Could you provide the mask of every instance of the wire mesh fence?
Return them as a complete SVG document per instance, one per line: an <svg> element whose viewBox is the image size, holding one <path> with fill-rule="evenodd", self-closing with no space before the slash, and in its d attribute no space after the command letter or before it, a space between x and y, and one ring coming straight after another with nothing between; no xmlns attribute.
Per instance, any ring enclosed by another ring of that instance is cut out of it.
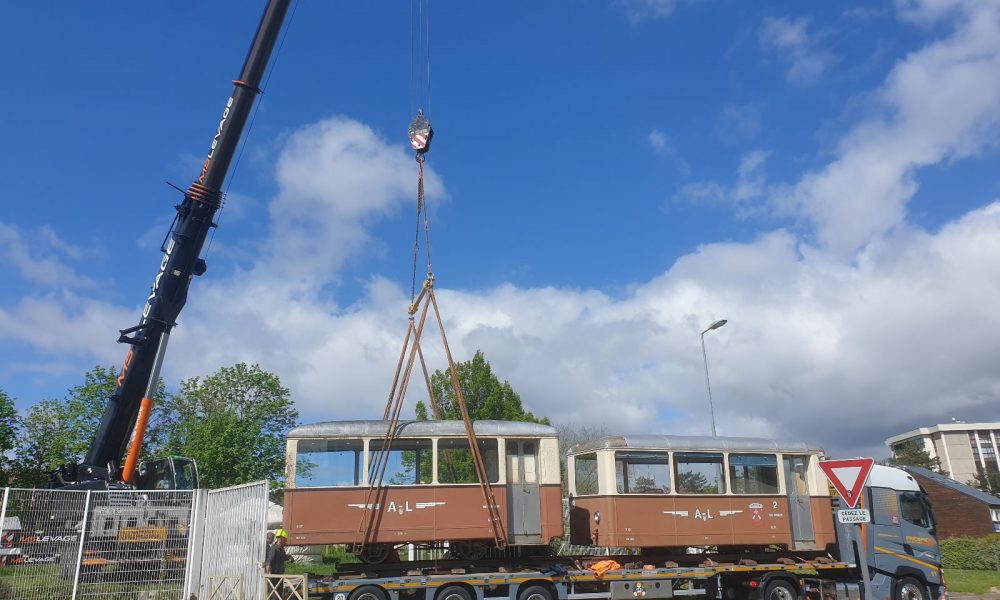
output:
<svg viewBox="0 0 1000 600"><path fill-rule="evenodd" d="M81 524L87 506L88 492L11 489L5 488L0 523L0 598L16 598L28 600L72 597L77 573L77 559L82 541Z"/></svg>
<svg viewBox="0 0 1000 600"><path fill-rule="evenodd" d="M103 598L116 593L130 598L137 597L139 592L156 592L161 596L180 595L183 589L192 513L192 491L109 491L91 493L86 532L82 550L76 598Z"/></svg>
<svg viewBox="0 0 1000 600"><path fill-rule="evenodd" d="M35 599L76 598L136 598L181 599L184 587L187 555L191 535L193 491L94 491L32 490L4 488L0 517L0 598Z"/></svg>

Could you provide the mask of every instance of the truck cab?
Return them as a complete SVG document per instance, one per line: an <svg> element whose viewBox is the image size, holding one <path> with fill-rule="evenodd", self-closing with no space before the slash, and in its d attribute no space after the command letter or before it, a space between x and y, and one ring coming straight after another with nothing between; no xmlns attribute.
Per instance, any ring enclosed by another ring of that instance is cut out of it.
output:
<svg viewBox="0 0 1000 600"><path fill-rule="evenodd" d="M198 480L197 467L194 459L177 456L161 459L140 462L136 488L146 490L192 490L198 488Z"/></svg>
<svg viewBox="0 0 1000 600"><path fill-rule="evenodd" d="M860 507L869 509L872 521L861 527L861 541L866 547L874 598L891 598L895 600L936 600L945 594L941 565L941 553L937 538L933 513L926 494L912 476L899 469L877 465L872 468ZM842 559L853 556L854 552L851 542L855 526L838 524Z"/></svg>

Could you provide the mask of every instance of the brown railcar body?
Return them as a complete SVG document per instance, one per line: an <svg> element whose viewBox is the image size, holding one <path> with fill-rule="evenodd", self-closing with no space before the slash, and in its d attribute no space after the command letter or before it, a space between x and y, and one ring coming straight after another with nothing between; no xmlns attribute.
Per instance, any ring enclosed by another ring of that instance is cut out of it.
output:
<svg viewBox="0 0 1000 600"><path fill-rule="evenodd" d="M657 495L635 496L612 495L581 497L574 499L570 517L570 539L572 544L611 547L659 547L718 546L722 545L749 546L783 545L790 548L794 544L787 498L776 496L681 496ZM815 549L821 550L836 541L830 497L812 497L810 501ZM594 515L600 513L600 522L595 524Z"/></svg>
<svg viewBox="0 0 1000 600"><path fill-rule="evenodd" d="M477 484L467 485L424 485L387 487L375 506L378 520L373 543L430 543L446 541L477 540L493 543L493 533L482 491ZM364 508L367 495L367 487L338 487L334 488L297 488L285 490L285 522L292 543L296 545L351 544L359 539L359 528L366 515ZM541 512L540 516L541 544L563 534L561 514L561 489L559 485L540 485ZM510 531L507 485L492 485L505 531Z"/></svg>

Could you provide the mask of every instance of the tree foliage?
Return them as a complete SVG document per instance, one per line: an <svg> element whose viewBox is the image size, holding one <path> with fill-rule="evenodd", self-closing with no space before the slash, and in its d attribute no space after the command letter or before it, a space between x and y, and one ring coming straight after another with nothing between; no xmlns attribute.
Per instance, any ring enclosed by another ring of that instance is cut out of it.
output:
<svg viewBox="0 0 1000 600"><path fill-rule="evenodd" d="M266 479L279 486L283 480L284 466L284 435L297 423L298 413L289 397L289 390L282 386L278 377L256 365L239 364L224 368L203 379L196 377L182 381L179 394L168 398L159 426L165 451L194 458L197 462L202 487L221 487Z"/></svg>
<svg viewBox="0 0 1000 600"><path fill-rule="evenodd" d="M0 486L10 485L12 481L16 463L11 460L10 454L15 448L17 444L17 437L20 427L20 423L13 399L0 388Z"/></svg>
<svg viewBox="0 0 1000 600"><path fill-rule="evenodd" d="M474 420L485 420L489 419L540 423L549 424L548 418L539 418L524 409L520 397L506 380L500 382L481 351L477 351L471 360L455 364L461 388L470 417ZM462 419L450 373L448 370L436 370L431 377L432 389L438 404L441 420ZM420 400L417 404L416 412L418 420L426 420L428 416L428 408L424 402Z"/></svg>
<svg viewBox="0 0 1000 600"><path fill-rule="evenodd" d="M281 482L284 465L284 435L296 422L298 415L291 402L288 389L282 387L278 378L255 365L251 367L241 363L221 370L203 380L196 377L182 382L179 394L167 394L163 380L158 381L153 414L143 445L144 459L176 453L197 459L202 487L217 487L264 479ZM116 386L117 370L112 367L96 366L86 373L82 383L70 389L62 400L42 400L29 409L22 422L20 440L15 450L17 485L29 486L45 484L50 472L62 465L80 462L88 450L109 399ZM0 445L16 437L6 434L4 414L8 398L0 391ZM0 477L4 476L4 452L0 451Z"/></svg>
<svg viewBox="0 0 1000 600"><path fill-rule="evenodd" d="M59 400L47 399L34 404L27 412L23 420L22 435L21 442L16 451L17 462L16 473L17 486L32 487L44 483L48 478L48 473L61 465L69 462L69 455L66 445L66 432L62 421L63 407Z"/></svg>
<svg viewBox="0 0 1000 600"><path fill-rule="evenodd" d="M972 480L966 483L982 491L992 494L1000 494L1000 473L978 469Z"/></svg>
<svg viewBox="0 0 1000 600"><path fill-rule="evenodd" d="M17 458L16 477L18 485L28 486L39 485L48 480L48 473L63 465L79 462L87 452L100 421L108 398L115 390L117 370L113 367L103 367L99 365L86 372L82 383L70 389L62 400L49 399L38 402L29 409L22 421L20 442L15 452Z"/></svg>
<svg viewBox="0 0 1000 600"><path fill-rule="evenodd" d="M469 415L472 420L504 420L550 424L546 417L540 418L524 409L520 397L506 380L500 381L481 351L477 351L472 360L455 363L460 385ZM472 453L466 442L456 442L456 448L441 450L438 477L441 482L468 483L477 481ZM431 377L431 387L438 406L440 420L462 420L462 415L449 370L436 370ZM390 482L412 479L418 460L416 451L403 451L400 469L390 476ZM496 444L482 443L479 449L487 465L501 460L496 454ZM429 420L432 416L425 402L419 400L416 405L416 420ZM420 457L420 472L430 473L430 453Z"/></svg>
<svg viewBox="0 0 1000 600"><path fill-rule="evenodd" d="M582 425L575 422L565 422L554 425L558 432L558 436L561 448L560 455L560 472L563 496L567 496L569 492L566 453L576 445L585 442L595 440L608 435L606 425ZM596 494L596 471L595 469L592 483ZM582 487L578 478L577 483L578 489ZM581 476L578 468L577 477Z"/></svg>
<svg viewBox="0 0 1000 600"><path fill-rule="evenodd" d="M70 389L61 406L63 423L60 434L64 436L66 455L70 463L82 460L87 452L99 425L109 397L114 393L116 387L117 371L115 367L103 367L97 365L85 374L83 383Z"/></svg>
<svg viewBox="0 0 1000 600"><path fill-rule="evenodd" d="M931 457L928 451L920 445L911 443L905 444L893 450L893 456L886 460L886 464L894 466L913 466L925 468L941 474L947 474L942 468L940 459L936 457Z"/></svg>

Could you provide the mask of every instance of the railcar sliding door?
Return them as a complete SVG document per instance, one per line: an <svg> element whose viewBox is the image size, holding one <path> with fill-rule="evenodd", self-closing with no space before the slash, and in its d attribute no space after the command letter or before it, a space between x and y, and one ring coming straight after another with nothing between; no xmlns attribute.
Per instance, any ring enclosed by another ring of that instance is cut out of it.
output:
<svg viewBox="0 0 1000 600"><path fill-rule="evenodd" d="M506 458L508 505L508 528L511 543L515 545L544 543L541 536L540 502L538 466L538 440L520 440L506 439Z"/></svg>
<svg viewBox="0 0 1000 600"><path fill-rule="evenodd" d="M793 541L797 543L810 543L815 541L812 518L808 474L809 456L798 456L784 455L784 471Z"/></svg>

